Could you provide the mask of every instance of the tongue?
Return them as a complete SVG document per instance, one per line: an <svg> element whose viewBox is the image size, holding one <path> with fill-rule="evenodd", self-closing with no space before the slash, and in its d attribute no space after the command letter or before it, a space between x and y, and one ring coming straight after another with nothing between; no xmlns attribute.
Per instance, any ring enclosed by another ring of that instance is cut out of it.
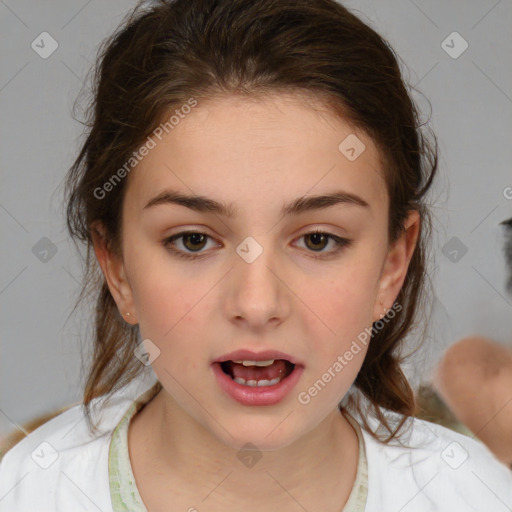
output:
<svg viewBox="0 0 512 512"><path fill-rule="evenodd" d="M252 380L271 380L278 377L283 378L286 376L286 362L283 360L275 360L273 364L265 367L249 366L243 366L242 364L229 361L229 365L233 378L242 378L247 381Z"/></svg>

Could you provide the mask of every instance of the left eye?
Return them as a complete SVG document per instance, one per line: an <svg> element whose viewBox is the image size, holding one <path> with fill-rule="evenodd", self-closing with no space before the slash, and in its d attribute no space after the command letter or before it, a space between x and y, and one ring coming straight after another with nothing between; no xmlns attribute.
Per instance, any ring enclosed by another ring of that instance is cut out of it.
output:
<svg viewBox="0 0 512 512"><path fill-rule="evenodd" d="M349 245L350 241L328 233L324 233L319 231L316 231L302 235L300 238L304 238L307 242L308 240L312 243L306 243L305 245L314 252L326 252L331 254L335 254L345 246ZM329 241L332 241L335 247L332 251L321 251L327 245Z"/></svg>
<svg viewBox="0 0 512 512"><path fill-rule="evenodd" d="M166 239L161 243L170 251L179 257L191 259L197 259L203 256L201 250L205 247L207 240L211 238L210 236L200 232L181 232ZM332 234L319 231L315 231L301 235L300 239L304 238L306 241L306 248L315 253L325 253L328 255L333 255L339 252L344 247L350 245L351 241ZM330 251L323 251L330 241L332 241L335 247ZM185 250L176 248L176 241L180 240ZM193 254L198 252L198 255Z"/></svg>

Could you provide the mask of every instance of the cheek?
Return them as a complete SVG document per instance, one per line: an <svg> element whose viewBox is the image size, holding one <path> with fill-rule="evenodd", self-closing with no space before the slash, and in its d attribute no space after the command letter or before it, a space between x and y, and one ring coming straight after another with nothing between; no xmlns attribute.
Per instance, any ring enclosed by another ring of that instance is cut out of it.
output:
<svg viewBox="0 0 512 512"><path fill-rule="evenodd" d="M346 284L332 284L322 293L310 294L308 300L312 310L321 312L319 319L312 315L308 337L310 341L308 363L308 374L301 389L302 395L297 396L300 403L314 403L326 411L341 400L353 383L364 361L371 338L372 300L371 281L365 282L366 287L347 286Z"/></svg>
<svg viewBox="0 0 512 512"><path fill-rule="evenodd" d="M141 333L143 337L160 339L174 326L190 307L195 297L194 286L185 279L180 273L180 266L174 265L168 253L154 241L148 241L143 233L138 238L141 243L136 243L136 237L127 234L125 241L125 266L129 279L135 307L137 311Z"/></svg>
<svg viewBox="0 0 512 512"><path fill-rule="evenodd" d="M204 372L198 371L205 362L204 358L199 357L204 351L205 326L200 323L205 321L205 314L197 303L200 299L192 286L182 286L174 282L171 286L161 280L154 282L147 281L137 289L136 298L136 305L139 317L139 327L142 339L149 339L158 347L159 355L152 363L153 370L161 382L166 383L166 389L179 391L179 385L172 377L174 376L180 383L182 374L203 376Z"/></svg>
<svg viewBox="0 0 512 512"><path fill-rule="evenodd" d="M206 360L197 356L204 353L205 336L209 333L208 326L211 325L208 308L214 307L209 303L211 297L205 296L215 281L184 275L181 266L171 266L169 262L157 265L154 259L152 265L147 258L144 265L133 265L131 283L135 306L138 316L141 339L150 339L160 350L159 356L152 364L157 376L164 380L169 377L165 370L174 376L185 370L190 374L198 369Z"/></svg>
<svg viewBox="0 0 512 512"><path fill-rule="evenodd" d="M307 297L305 303L313 312L317 313L320 329L324 330L328 340L330 334L331 338L338 340L338 344L350 337L355 336L365 327L371 325L376 291L377 276L370 266L356 263L352 265L348 265L322 284L305 287L302 295Z"/></svg>
<svg viewBox="0 0 512 512"><path fill-rule="evenodd" d="M197 310L201 295L196 287L189 283L182 283L177 276L175 280L166 280L160 279L153 281L147 279L134 288L134 299L138 314L141 335L146 337L153 338L164 344L183 333L187 333L187 337L193 336L194 328L198 327Z"/></svg>

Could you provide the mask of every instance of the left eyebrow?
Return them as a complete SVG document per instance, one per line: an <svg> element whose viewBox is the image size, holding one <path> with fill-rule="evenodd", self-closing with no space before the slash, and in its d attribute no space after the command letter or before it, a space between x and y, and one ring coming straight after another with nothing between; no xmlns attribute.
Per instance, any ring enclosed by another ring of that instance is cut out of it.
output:
<svg viewBox="0 0 512 512"><path fill-rule="evenodd" d="M166 190L150 200L143 208L146 209L165 204L177 204L198 212L212 212L226 217L231 218L237 214L237 210L232 203L230 204L223 203L204 196L192 195L186 195L170 190ZM365 208L370 208L370 205L362 198L354 194L343 191L339 191L334 193L314 196L304 196L296 199L282 208L281 213L282 216L297 215L309 211L325 209L340 204L353 205Z"/></svg>

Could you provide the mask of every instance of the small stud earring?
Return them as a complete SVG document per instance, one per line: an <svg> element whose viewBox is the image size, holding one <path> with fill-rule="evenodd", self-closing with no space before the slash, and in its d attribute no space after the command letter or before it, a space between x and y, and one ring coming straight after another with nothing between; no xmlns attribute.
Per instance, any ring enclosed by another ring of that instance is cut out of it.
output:
<svg viewBox="0 0 512 512"><path fill-rule="evenodd" d="M385 316L386 312L386 308L383 309L384 313L380 314L380 317L381 319ZM381 299L380 303L381 307L383 305L383 301Z"/></svg>
<svg viewBox="0 0 512 512"><path fill-rule="evenodd" d="M126 316L130 316L130 313L128 312L125 313Z"/></svg>

